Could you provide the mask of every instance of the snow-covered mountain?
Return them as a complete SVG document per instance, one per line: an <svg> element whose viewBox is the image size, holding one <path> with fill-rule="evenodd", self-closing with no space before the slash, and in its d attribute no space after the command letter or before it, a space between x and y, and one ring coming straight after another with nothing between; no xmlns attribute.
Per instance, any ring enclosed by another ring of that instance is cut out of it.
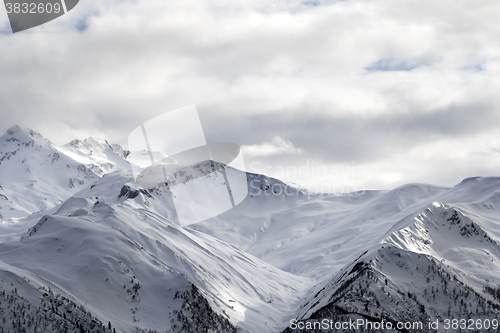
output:
<svg viewBox="0 0 500 333"><path fill-rule="evenodd" d="M358 320L396 324L400 322L423 322L424 328L372 330L390 332L450 332L462 329L446 330L446 319L474 319L475 330L491 331L500 311L500 178L470 178L451 188L412 183L390 191L373 191L344 194L314 194L266 176L248 173L249 196L235 208L209 220L182 228L175 222L175 211L168 186L164 182L145 190L136 185L124 150L103 140L74 141L62 147L56 147L35 132L14 127L0 138L0 194L1 219L0 228L0 328L5 332L69 331L117 332L278 332L371 331L364 328L317 326L323 322L341 323ZM212 164L203 162L197 168L210 168ZM438 320L439 328L427 327Z"/></svg>
<svg viewBox="0 0 500 333"><path fill-rule="evenodd" d="M90 138L83 141L75 140L61 147L56 146L35 131L14 126L7 131L0 139L0 220L15 217L23 217L35 212L53 207L83 188L93 183L105 174L115 170L129 169L126 159L128 152L124 151L119 145L112 145L104 140L98 140Z"/></svg>

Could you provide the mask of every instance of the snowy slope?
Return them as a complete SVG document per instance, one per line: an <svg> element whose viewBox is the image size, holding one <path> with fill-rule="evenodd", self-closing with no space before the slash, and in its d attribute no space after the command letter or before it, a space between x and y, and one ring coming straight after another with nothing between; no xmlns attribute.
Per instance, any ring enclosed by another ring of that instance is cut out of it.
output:
<svg viewBox="0 0 500 333"><path fill-rule="evenodd" d="M412 184L398 188L392 191L374 191L337 195L312 195L284 184L280 181L263 176L249 174L249 181L253 189L249 198L234 210L210 220L193 226L193 228L212 235L236 246L284 270L297 274L315 278L321 278L333 270L337 270L349 263L365 250L368 245L378 243L397 222L406 215L417 213L433 202L431 198L447 190L446 188L420 184ZM268 186L267 190L260 189Z"/></svg>
<svg viewBox="0 0 500 333"><path fill-rule="evenodd" d="M93 313L99 314L103 321L110 320L114 326L126 332L131 332L134 326L149 329L165 330L177 323L174 310L180 311L181 301L175 297L177 292L187 292L193 283L216 312L220 314L226 313L231 323L249 331L276 332L295 314L301 291L310 283L309 279L284 272L215 238L198 232L180 228L174 223L148 209L148 205L161 204L163 196L154 192L143 192L131 199L123 191L124 186L134 187L129 174L117 172L106 175L90 189L78 193L59 207L55 214L44 216L19 239L6 240L0 247L0 258L6 264L12 265L51 282L53 288L74 298L77 303L84 304Z"/></svg>
<svg viewBox="0 0 500 333"><path fill-rule="evenodd" d="M54 145L35 131L14 126L7 131L0 139L0 221L5 219L23 217L35 212L56 206L79 190L95 182L107 172L129 168L126 158L127 152L117 145L111 145L103 140L88 139L82 142L76 140L62 147L58 147Z"/></svg>
<svg viewBox="0 0 500 333"><path fill-rule="evenodd" d="M108 321L120 332L143 332L150 330L176 332L283 332L292 320L319 320L326 318L338 321L353 319L385 320L392 322L413 320L422 322L467 317L483 320L498 317L500 309L500 178L469 178L452 188L410 183L390 191L370 191L338 195L309 193L305 190L262 175L246 173L250 194L237 207L209 220L182 228L178 224L169 184L160 183L145 189L137 186L129 170L128 152L104 140L90 139L56 147L35 132L14 127L0 138L0 271L0 310L14 318L15 309L31 307L23 316L45 327L78 332L80 324L96 332L104 331ZM195 170L197 177L209 177L212 163L205 161L186 169L178 170L176 181L187 185L194 178L188 170ZM14 320L3 326L11 333L20 328ZM219 209L192 205L194 209ZM34 333L34 325L25 328Z"/></svg>
<svg viewBox="0 0 500 333"><path fill-rule="evenodd" d="M1 332L63 332L78 333L82 331L89 332L109 333L113 330L91 314L82 306L53 291L50 287L40 287L40 280L34 281L27 277L29 273L13 267L0 263L0 306L0 313L2 317L0 324Z"/></svg>
<svg viewBox="0 0 500 333"><path fill-rule="evenodd" d="M467 180L437 197L460 202L452 205L435 202L417 215L411 214L399 221L379 243L370 247L355 260L341 269L332 279L314 288L296 319L315 321L327 318L336 321L367 319L375 321L410 322L423 322L440 320L442 324L437 331L444 332L444 320L469 318L483 322L497 318L500 313L500 219L498 215L498 198L499 178L476 178ZM480 214L485 208L488 214Z"/></svg>
<svg viewBox="0 0 500 333"><path fill-rule="evenodd" d="M93 171L100 176L102 176L107 173L118 170L128 170L130 167L126 159L129 154L130 153L117 144L110 144L107 140L88 138L82 141L78 140L74 140L69 143L58 148L58 150L78 162L86 165L90 165Z"/></svg>

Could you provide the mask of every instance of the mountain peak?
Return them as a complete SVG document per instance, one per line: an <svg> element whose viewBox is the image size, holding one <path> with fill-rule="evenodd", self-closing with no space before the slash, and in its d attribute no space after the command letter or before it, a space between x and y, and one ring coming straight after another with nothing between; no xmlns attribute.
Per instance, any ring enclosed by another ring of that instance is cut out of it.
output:
<svg viewBox="0 0 500 333"><path fill-rule="evenodd" d="M21 133L31 137L43 138L43 137L40 133L28 128L24 128L17 125L13 125L15 126L10 127L6 132L7 135L12 136L16 134Z"/></svg>
<svg viewBox="0 0 500 333"><path fill-rule="evenodd" d="M82 141L92 146L104 146L102 147L110 146L107 140L98 138L90 137L87 138Z"/></svg>
<svg viewBox="0 0 500 333"><path fill-rule="evenodd" d="M9 128L6 133L0 136L0 151L13 151L17 149L22 146L27 147L39 146L54 150L55 148L50 141L42 136L39 132L26 128L16 125Z"/></svg>
<svg viewBox="0 0 500 333"><path fill-rule="evenodd" d="M15 125L13 126L7 130L7 134L12 135L22 130L21 129L18 125L17 125Z"/></svg>
<svg viewBox="0 0 500 333"><path fill-rule="evenodd" d="M66 145L70 146L79 147L81 144L83 142L78 139L75 139L73 140Z"/></svg>

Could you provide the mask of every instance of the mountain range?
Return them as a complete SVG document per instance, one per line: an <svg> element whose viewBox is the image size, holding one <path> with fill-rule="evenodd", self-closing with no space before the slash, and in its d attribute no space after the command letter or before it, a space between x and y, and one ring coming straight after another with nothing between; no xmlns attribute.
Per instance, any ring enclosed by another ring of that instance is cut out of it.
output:
<svg viewBox="0 0 500 333"><path fill-rule="evenodd" d="M244 201L231 210L203 222L181 227L175 221L175 210L168 184L160 183L150 188L141 188L135 183L126 149L101 139L75 140L63 146L56 146L35 131L14 126L0 137L0 332L248 332L255 333L305 332L434 332L497 331L500 310L500 178L468 178L451 188L422 184L408 184L392 190L366 191L341 194L316 194L265 175L246 173L249 192ZM210 169L211 161L202 161L196 167ZM368 325L377 323L386 325L381 330Z"/></svg>

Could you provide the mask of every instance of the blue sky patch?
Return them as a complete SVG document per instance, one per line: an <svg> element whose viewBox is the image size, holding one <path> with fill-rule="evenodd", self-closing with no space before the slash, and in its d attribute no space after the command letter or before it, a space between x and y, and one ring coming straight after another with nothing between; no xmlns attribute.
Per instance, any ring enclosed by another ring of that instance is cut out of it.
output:
<svg viewBox="0 0 500 333"><path fill-rule="evenodd" d="M385 59L381 59L364 68L370 72L387 71L410 71L417 67L421 66L414 62L405 60Z"/></svg>

